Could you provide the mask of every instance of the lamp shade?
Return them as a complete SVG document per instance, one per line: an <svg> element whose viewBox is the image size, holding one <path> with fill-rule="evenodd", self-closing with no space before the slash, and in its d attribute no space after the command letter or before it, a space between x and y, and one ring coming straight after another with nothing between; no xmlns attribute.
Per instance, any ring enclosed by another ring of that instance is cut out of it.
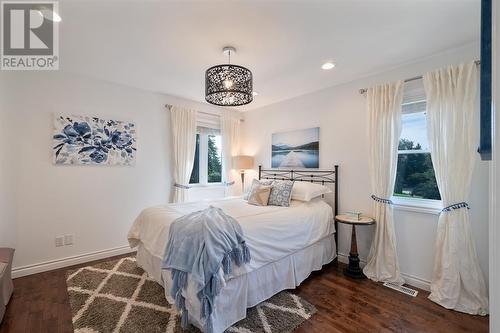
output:
<svg viewBox="0 0 500 333"><path fill-rule="evenodd" d="M252 156L238 155L240 156L234 156L232 159L232 163L233 169L238 169L242 170L247 169L252 169L254 166L254 157Z"/></svg>
<svg viewBox="0 0 500 333"><path fill-rule="evenodd" d="M205 72L205 97L206 101L212 104L220 106L240 106L252 102L253 98L253 85L252 72L246 68L241 66L229 64L224 64L211 67Z"/></svg>

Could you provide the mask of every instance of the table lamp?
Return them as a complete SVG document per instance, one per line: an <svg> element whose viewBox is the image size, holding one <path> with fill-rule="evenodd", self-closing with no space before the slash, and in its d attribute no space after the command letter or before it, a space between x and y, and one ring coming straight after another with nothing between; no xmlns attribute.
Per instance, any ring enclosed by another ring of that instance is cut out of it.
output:
<svg viewBox="0 0 500 333"><path fill-rule="evenodd" d="M240 170L242 185L242 192L244 192L244 186L245 170L254 168L254 157L252 156L240 155L238 156L234 156L232 159L232 163L233 169L238 169Z"/></svg>

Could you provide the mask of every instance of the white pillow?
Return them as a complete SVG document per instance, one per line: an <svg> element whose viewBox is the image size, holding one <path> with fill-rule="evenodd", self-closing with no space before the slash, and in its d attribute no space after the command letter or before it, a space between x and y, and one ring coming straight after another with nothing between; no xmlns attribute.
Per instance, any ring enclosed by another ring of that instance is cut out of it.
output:
<svg viewBox="0 0 500 333"><path fill-rule="evenodd" d="M308 182L304 181L295 181L292 191L292 195L291 199L301 201L309 201L315 198L324 194L332 193L332 191L327 187L323 185Z"/></svg>

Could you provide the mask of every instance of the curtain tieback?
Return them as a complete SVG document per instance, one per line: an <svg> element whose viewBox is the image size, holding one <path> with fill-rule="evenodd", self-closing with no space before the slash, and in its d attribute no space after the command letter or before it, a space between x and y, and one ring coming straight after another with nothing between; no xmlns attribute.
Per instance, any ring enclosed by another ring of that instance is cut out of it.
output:
<svg viewBox="0 0 500 333"><path fill-rule="evenodd" d="M231 186L235 184L235 181L230 181L232 182L225 182L224 185L227 186Z"/></svg>
<svg viewBox="0 0 500 333"><path fill-rule="evenodd" d="M374 195L371 195L371 198L376 201L382 203L386 204L393 205L393 204L392 200L388 199L381 198Z"/></svg>
<svg viewBox="0 0 500 333"><path fill-rule="evenodd" d="M190 186L181 184L175 183L173 186L177 188L186 189L190 189Z"/></svg>
<svg viewBox="0 0 500 333"><path fill-rule="evenodd" d="M448 206L442 209L441 213L444 212L450 212L450 211L463 208L470 209L469 205L465 202L459 202L461 203L456 203Z"/></svg>

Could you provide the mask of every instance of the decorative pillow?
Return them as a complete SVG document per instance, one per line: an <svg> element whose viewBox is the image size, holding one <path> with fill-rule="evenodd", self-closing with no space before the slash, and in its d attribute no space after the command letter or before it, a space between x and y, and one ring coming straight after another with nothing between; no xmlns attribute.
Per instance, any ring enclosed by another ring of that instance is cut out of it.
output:
<svg viewBox="0 0 500 333"><path fill-rule="evenodd" d="M245 194L243 198L244 200L248 200L254 186L257 185L261 185L270 186L273 182L273 180L267 180L265 179L261 180L253 179L252 183L248 192L246 193Z"/></svg>
<svg viewBox="0 0 500 333"><path fill-rule="evenodd" d="M269 199L268 205L281 206L288 207L290 204L292 190L294 183L293 181L283 180L277 180L272 183L272 187Z"/></svg>
<svg viewBox="0 0 500 333"><path fill-rule="evenodd" d="M309 201L315 198L324 194L332 193L332 191L326 186L318 184L302 181L296 181L293 186L292 193L292 200L305 201Z"/></svg>
<svg viewBox="0 0 500 333"><path fill-rule="evenodd" d="M251 192L249 196L248 203L253 205L262 206L267 206L268 204L269 197L271 192L271 186L259 185L255 185L254 187L253 185Z"/></svg>

